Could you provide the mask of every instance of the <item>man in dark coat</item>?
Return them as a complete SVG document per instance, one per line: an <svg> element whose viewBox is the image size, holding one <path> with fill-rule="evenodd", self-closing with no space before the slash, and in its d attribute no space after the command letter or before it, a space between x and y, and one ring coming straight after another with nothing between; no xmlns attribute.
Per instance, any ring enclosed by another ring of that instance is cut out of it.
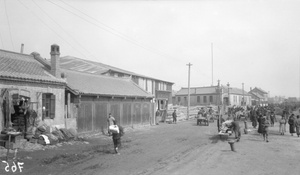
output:
<svg viewBox="0 0 300 175"><path fill-rule="evenodd" d="M177 121L177 118L176 109L175 109L172 115L173 119L173 123L175 123L176 125Z"/></svg>
<svg viewBox="0 0 300 175"><path fill-rule="evenodd" d="M294 114L292 114L289 118L288 122L289 126L289 130L292 137L295 132L296 134L295 129L295 121Z"/></svg>
<svg viewBox="0 0 300 175"><path fill-rule="evenodd" d="M300 118L298 114L297 117L295 121L296 132L298 137L300 136Z"/></svg>
<svg viewBox="0 0 300 175"><path fill-rule="evenodd" d="M258 122L258 133L261 134L262 134L262 130L263 128L262 123L263 125L262 120L263 117L262 114L260 114L257 120Z"/></svg>
<svg viewBox="0 0 300 175"><path fill-rule="evenodd" d="M274 127L274 123L276 122L276 118L274 112L272 111L270 115L271 127Z"/></svg>

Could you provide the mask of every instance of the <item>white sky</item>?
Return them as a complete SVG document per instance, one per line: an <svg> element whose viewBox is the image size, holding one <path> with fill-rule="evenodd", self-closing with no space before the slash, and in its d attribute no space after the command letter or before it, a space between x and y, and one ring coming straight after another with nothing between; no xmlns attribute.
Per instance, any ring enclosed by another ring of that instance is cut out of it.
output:
<svg viewBox="0 0 300 175"><path fill-rule="evenodd" d="M211 46L213 42L214 78L214 85L219 78L224 86L229 82L232 87L242 88L243 81L247 92L252 87L259 87L266 91L270 91L270 96L281 95L288 97L299 97L300 87L300 62L300 0L222 0L174 1L170 0L160 1L125 1L73 0L0 0L0 49L20 52L21 43L25 44L24 53L30 54L35 51L40 53L42 57L50 58L50 44L60 44L61 56L68 55L99 62L151 77L174 82L173 89L177 90L188 85L188 68L186 64L191 63L191 87L200 86L210 86L212 82L212 53Z"/></svg>

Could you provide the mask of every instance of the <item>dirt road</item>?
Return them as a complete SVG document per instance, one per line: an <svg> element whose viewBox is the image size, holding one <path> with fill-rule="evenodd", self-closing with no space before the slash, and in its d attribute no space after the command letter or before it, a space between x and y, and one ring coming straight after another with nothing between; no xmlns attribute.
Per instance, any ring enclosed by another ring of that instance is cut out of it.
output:
<svg viewBox="0 0 300 175"><path fill-rule="evenodd" d="M300 174L300 167L297 162L300 156L300 139L296 136L290 136L288 132L283 136L278 133L278 124L271 128L270 138L268 143L264 142L261 136L254 130L247 135L243 134L240 142L235 143L236 152L232 152L226 139L220 139L217 135L216 121L208 126L197 126L195 120L188 121L178 122L178 124L162 124L155 126L151 126L133 130L128 129L125 135L122 139L123 145L120 155L113 154L113 148L111 138L106 136L97 135L88 139L89 145L86 141L81 144L69 145L65 145L58 149L54 150L47 150L39 152L25 153L20 153L20 161L24 162L23 173L16 172L12 174L73 174L96 175L100 174L111 175L127 175L170 174L176 174L180 175L195 174L217 175L228 174L238 175L242 174L246 175L285 174ZM4 163L0 167L0 175L4 169ZM244 126L243 121L240 126Z"/></svg>

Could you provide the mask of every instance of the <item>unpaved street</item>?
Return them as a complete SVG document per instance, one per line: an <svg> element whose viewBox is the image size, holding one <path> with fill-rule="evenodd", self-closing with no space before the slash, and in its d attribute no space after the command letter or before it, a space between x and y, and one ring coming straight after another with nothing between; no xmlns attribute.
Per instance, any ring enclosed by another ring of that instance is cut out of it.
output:
<svg viewBox="0 0 300 175"><path fill-rule="evenodd" d="M120 151L122 155L117 155L113 154L113 148L111 138L106 136L96 135L88 139L89 144L81 144L70 146L66 145L56 150L47 150L37 153L21 153L20 158L24 163L24 168L22 174L77 174L96 175L100 174L111 175L122 175L173 174L209 174L234 174L232 175L249 174L261 175L270 174L299 174L300 170L298 163L300 155L300 139L296 136L290 136L288 132L283 137L277 133L278 128L278 124L271 128L270 141L269 143L264 142L261 136L257 134L255 130L247 135L243 134L241 141L235 144L236 152L232 152L226 139L220 139L217 135L216 121L208 126L197 126L196 121L193 119L188 121L178 122L178 124L161 124L157 126L147 126L143 128L135 129L128 129L123 139L123 147ZM32 156L32 159L26 159L26 156ZM1 165L1 172L3 169L3 165ZM243 121L240 126L244 126Z"/></svg>

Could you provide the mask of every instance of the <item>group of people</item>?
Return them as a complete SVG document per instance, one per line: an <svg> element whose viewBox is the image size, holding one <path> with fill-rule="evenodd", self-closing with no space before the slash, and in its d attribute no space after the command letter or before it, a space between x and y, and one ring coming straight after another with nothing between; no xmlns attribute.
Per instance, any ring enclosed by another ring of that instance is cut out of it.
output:
<svg viewBox="0 0 300 175"><path fill-rule="evenodd" d="M264 141L265 139L268 143L268 133L269 127L274 127L275 122L277 122L276 115L275 114L274 109L266 107L255 107L251 109L250 110L250 119L252 123L253 128L254 128L258 127L257 131L264 136ZM289 131L292 137L295 133L300 137L300 118L298 114L296 118L294 114L289 112L289 110L285 109L284 109L282 113L281 119L278 121L279 123L279 134L284 135L286 131L286 125L289 124Z"/></svg>
<svg viewBox="0 0 300 175"><path fill-rule="evenodd" d="M283 114L279 122L279 131L281 135L285 135L284 134L286 131L286 124L289 124L289 131L292 137L295 133L296 133L299 138L300 134L300 118L298 114L296 118L294 114L292 114L288 117L287 118L288 114Z"/></svg>

